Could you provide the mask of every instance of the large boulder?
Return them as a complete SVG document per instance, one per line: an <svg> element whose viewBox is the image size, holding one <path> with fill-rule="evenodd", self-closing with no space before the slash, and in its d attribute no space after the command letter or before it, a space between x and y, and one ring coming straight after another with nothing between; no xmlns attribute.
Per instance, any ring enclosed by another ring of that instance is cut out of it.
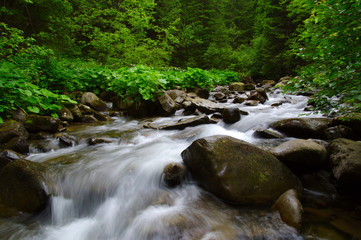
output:
<svg viewBox="0 0 361 240"><path fill-rule="evenodd" d="M323 131L328 128L328 127L332 120L325 118L289 118L291 119L286 119L275 122L269 126L287 135L292 137L303 138L323 138L324 136Z"/></svg>
<svg viewBox="0 0 361 240"><path fill-rule="evenodd" d="M48 199L48 195L45 189L45 185L43 181L42 177L39 173L39 166L35 163L24 160L16 160L9 163L0 170L0 205L3 205L11 209L15 209L22 212L31 213L45 209Z"/></svg>
<svg viewBox="0 0 361 240"><path fill-rule="evenodd" d="M275 203L272 208L278 210L280 214L281 219L287 224L299 230L301 229L303 213L303 208L298 198L297 190L291 189L284 193L279 197Z"/></svg>
<svg viewBox="0 0 361 240"><path fill-rule="evenodd" d="M181 154L184 162L194 179L206 190L227 202L238 204L268 204L272 203L283 193L289 189L295 189L301 193L302 187L298 178L282 163L272 155L257 147L246 142L227 136L217 135L196 140L185 150Z"/></svg>
<svg viewBox="0 0 361 240"><path fill-rule="evenodd" d="M224 122L227 123L233 123L238 122L241 118L240 110L237 108L225 108L222 113L222 117Z"/></svg>
<svg viewBox="0 0 361 240"><path fill-rule="evenodd" d="M330 162L332 166L332 170L333 174L341 185L355 185L361 183L361 143L359 142L346 139L340 138L331 142L328 147L329 157Z"/></svg>
<svg viewBox="0 0 361 240"><path fill-rule="evenodd" d="M88 106L97 111L104 111L108 110L106 103L104 102L98 97L93 93L91 92L86 92L82 95L81 99L81 103Z"/></svg>
<svg viewBox="0 0 361 240"><path fill-rule="evenodd" d="M49 132L53 133L57 132L60 126L60 119L47 116L33 115L29 115L24 123L24 125L28 132L34 133L39 132Z"/></svg>
<svg viewBox="0 0 361 240"><path fill-rule="evenodd" d="M174 114L177 109L177 106L175 101L165 92L164 91L161 95L157 96L157 101L159 105L159 111L161 115L165 116L169 116L173 114Z"/></svg>
<svg viewBox="0 0 361 240"><path fill-rule="evenodd" d="M5 143L6 143L10 140L15 137L23 137L27 138L29 134L28 133L24 126L20 123L16 121L12 120L10 120L0 126L0 144Z"/></svg>
<svg viewBox="0 0 361 240"><path fill-rule="evenodd" d="M280 160L287 166L291 169L298 172L304 172L313 171L327 166L327 153L326 149L319 144L315 142L308 140L296 139L285 142L269 151Z"/></svg>

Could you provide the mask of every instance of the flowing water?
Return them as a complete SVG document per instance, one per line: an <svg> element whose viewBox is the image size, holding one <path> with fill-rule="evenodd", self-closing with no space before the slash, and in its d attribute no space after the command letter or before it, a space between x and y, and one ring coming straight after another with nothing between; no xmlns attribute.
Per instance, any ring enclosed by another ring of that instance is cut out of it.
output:
<svg viewBox="0 0 361 240"><path fill-rule="evenodd" d="M0 219L0 239L73 240L144 240L197 239L201 240L230 239L329 239L312 236L312 232L301 233L281 222L278 212L273 212L267 208L241 207L226 205L197 186L190 178L182 185L172 189L167 188L162 182L162 172L165 166L172 162L182 162L180 153L198 138L219 134L227 135L250 142L266 149L280 142L256 139L252 136L255 128L265 126L276 120L299 116L306 105L307 99L301 96L284 96L279 93L273 93L265 104L254 107L246 107L240 104L225 103L251 113L232 125L221 123L188 128L181 131L170 131L149 129L141 127L147 123L158 124L175 122L183 117L178 112L175 117L165 118L147 119L140 121L122 117L115 117L113 122L100 125L69 127L68 134L83 139L90 137L109 139L114 142L92 146L80 142L77 146L46 153L32 153L27 160L46 163L50 169L46 177L51 184L48 190L52 195L48 208L39 215L33 216L25 215L8 219ZM277 107L271 107L272 103L285 100L286 97L290 102Z"/></svg>

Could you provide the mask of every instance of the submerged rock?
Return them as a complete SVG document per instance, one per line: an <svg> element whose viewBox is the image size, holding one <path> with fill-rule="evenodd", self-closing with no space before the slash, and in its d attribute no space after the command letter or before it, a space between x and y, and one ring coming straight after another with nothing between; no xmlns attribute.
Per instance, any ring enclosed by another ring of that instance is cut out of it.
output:
<svg viewBox="0 0 361 240"><path fill-rule="evenodd" d="M318 144L312 141L299 139L295 139L284 143L270 150L270 154L271 153L280 160L287 166L291 169L298 172L313 171L327 166L327 152L325 148Z"/></svg>
<svg viewBox="0 0 361 240"><path fill-rule="evenodd" d="M282 193L289 189L295 189L301 193L302 187L298 178L284 165L272 155L257 147L246 142L231 137L218 135L196 140L185 150L181 154L184 162L194 179L204 188L224 201L237 204L270 204L276 200Z"/></svg>
<svg viewBox="0 0 361 240"><path fill-rule="evenodd" d="M272 208L278 210L280 214L281 219L287 224L299 230L301 229L302 222L303 208L298 198L297 191L293 189L290 189L284 193L279 197L275 203Z"/></svg>
<svg viewBox="0 0 361 240"><path fill-rule="evenodd" d="M186 169L184 165L179 163L170 163L164 168L163 173L163 179L166 184L170 187L174 187L181 184L181 183L185 178L186 173Z"/></svg>
<svg viewBox="0 0 361 240"><path fill-rule="evenodd" d="M108 109L106 103L104 102L98 97L93 93L91 92L86 92L82 95L81 99L81 103L88 106L97 111L105 111Z"/></svg>
<svg viewBox="0 0 361 240"><path fill-rule="evenodd" d="M48 199L48 195L46 192L44 183L39 171L37 164L24 160L16 160L9 163L0 170L0 203L11 209L15 209L22 212L31 213L45 209Z"/></svg>
<svg viewBox="0 0 361 240"><path fill-rule="evenodd" d="M355 185L361 183L361 143L343 138L339 138L331 142L327 149L328 149L330 162L332 166L332 170L333 174L341 185Z"/></svg>
<svg viewBox="0 0 361 240"><path fill-rule="evenodd" d="M241 114L239 109L237 108L225 108L222 113L222 117L224 122L227 123L233 123L238 122L241 118Z"/></svg>
<svg viewBox="0 0 361 240"><path fill-rule="evenodd" d="M332 120L325 118L289 118L291 119L286 119L275 122L269 126L287 135L292 137L305 138L324 138L323 131L328 128L328 127Z"/></svg>

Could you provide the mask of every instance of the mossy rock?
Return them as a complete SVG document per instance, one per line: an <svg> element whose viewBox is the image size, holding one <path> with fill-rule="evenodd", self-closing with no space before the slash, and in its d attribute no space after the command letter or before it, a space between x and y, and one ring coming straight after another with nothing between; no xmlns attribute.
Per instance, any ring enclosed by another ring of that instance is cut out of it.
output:
<svg viewBox="0 0 361 240"><path fill-rule="evenodd" d="M0 126L0 144L8 142L10 140L15 137L22 137L27 138L29 134L28 133L24 126L20 123L16 121L12 120L10 120Z"/></svg>
<svg viewBox="0 0 361 240"><path fill-rule="evenodd" d="M272 204L281 194L290 189L296 189L300 194L302 190L302 186L299 180L286 166L273 156L265 151L255 146L243 141L227 136L218 135L196 140L185 150L181 154L184 162L194 179L206 190L223 200L227 202L238 204Z"/></svg>
<svg viewBox="0 0 361 240"><path fill-rule="evenodd" d="M21 212L32 213L39 211L45 208L47 204L48 198L42 176L41 176L40 172L44 170L40 165L26 160L16 160L9 163L0 170L0 204L11 209L16 209Z"/></svg>
<svg viewBox="0 0 361 240"><path fill-rule="evenodd" d="M47 116L33 115L29 115L24 123L24 125L27 130L28 131L32 133L43 132L48 132L53 133L57 132L60 126L60 119Z"/></svg>
<svg viewBox="0 0 361 240"><path fill-rule="evenodd" d="M108 110L106 103L104 102L98 97L93 93L91 92L86 92L82 95L81 99L81 103L88 106L97 111L104 111Z"/></svg>

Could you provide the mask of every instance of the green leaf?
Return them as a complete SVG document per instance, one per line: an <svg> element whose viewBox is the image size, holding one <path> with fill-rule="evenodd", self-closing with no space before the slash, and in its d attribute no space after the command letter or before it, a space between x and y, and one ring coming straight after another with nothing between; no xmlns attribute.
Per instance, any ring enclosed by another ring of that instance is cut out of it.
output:
<svg viewBox="0 0 361 240"><path fill-rule="evenodd" d="M27 108L30 112L35 113L39 113L40 111L40 109L38 107L34 106L28 106Z"/></svg>

